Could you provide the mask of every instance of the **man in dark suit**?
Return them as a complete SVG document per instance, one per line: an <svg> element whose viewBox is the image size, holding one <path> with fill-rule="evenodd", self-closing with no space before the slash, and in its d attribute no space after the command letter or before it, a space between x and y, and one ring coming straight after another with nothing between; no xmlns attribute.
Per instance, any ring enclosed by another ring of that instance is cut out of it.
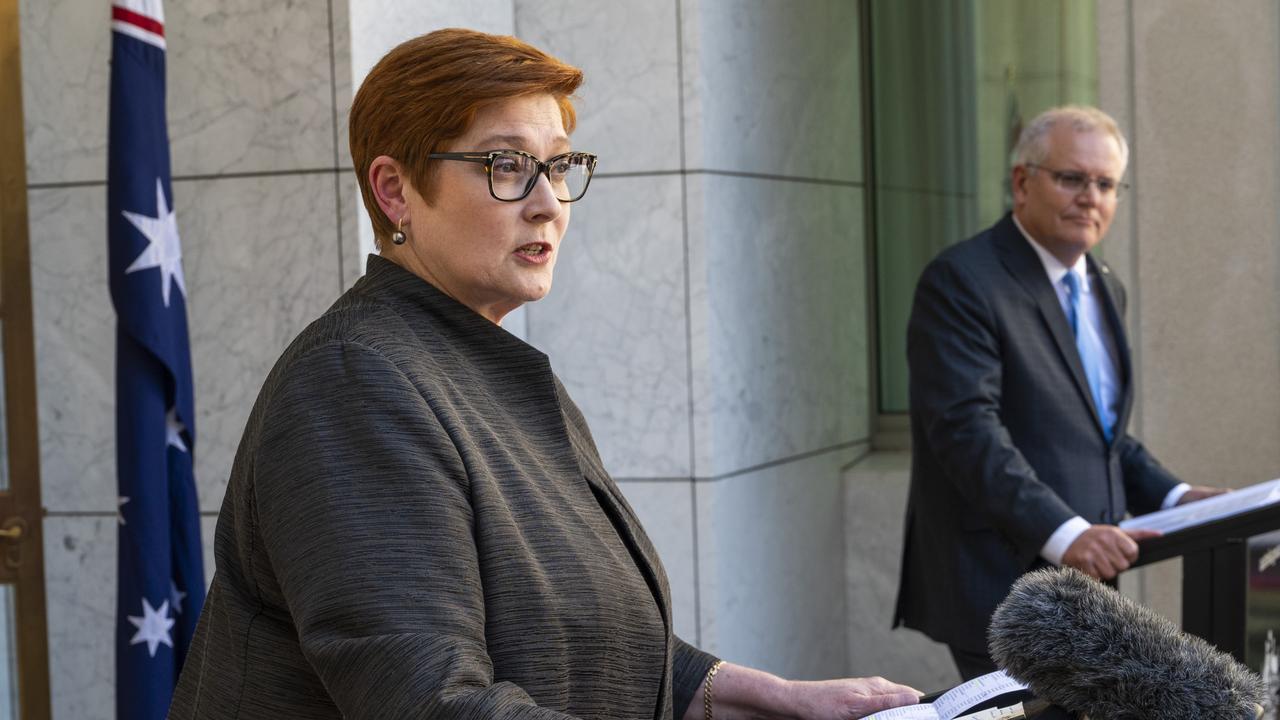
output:
<svg viewBox="0 0 1280 720"><path fill-rule="evenodd" d="M1040 564L1070 565L1100 579L1112 579L1137 559L1137 541L1153 533L1121 530L1116 524L1128 513L1141 514L1221 492L1178 482L1127 430L1133 399L1133 369L1124 327L1125 293L1108 267L1088 254L1106 233L1114 215L1127 161L1127 145L1114 120L1097 109L1072 106L1048 110L1030 123L1021 136L1012 173L1015 209L989 229L944 251L925 268L917 288L908 330L912 440L912 468L903 563L895 621L949 645L961 675L968 678L994 670L984 638L990 615L1017 577Z"/></svg>

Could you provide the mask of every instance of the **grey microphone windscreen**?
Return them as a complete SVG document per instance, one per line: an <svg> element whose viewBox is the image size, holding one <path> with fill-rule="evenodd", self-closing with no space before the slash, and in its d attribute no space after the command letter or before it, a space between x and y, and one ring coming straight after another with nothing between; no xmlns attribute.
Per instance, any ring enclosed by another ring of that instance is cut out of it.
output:
<svg viewBox="0 0 1280 720"><path fill-rule="evenodd" d="M1094 720L1120 719L1199 720L1242 720L1255 717L1255 705L1262 702L1263 693L1261 679L1231 657L1215 649L1201 639L1184 633L1173 623L1072 568L1052 568L1030 572L1019 579L994 614L988 630L989 651L995 662L1039 697Z"/></svg>

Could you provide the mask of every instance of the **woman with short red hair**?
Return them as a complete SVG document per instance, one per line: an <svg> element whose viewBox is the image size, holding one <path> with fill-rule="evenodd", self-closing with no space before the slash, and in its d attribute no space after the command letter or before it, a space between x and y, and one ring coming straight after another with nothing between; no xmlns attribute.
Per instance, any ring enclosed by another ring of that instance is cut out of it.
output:
<svg viewBox="0 0 1280 720"><path fill-rule="evenodd" d="M445 29L404 43L378 62L355 97L350 117L350 148L381 254L369 257L366 275L289 346L261 389L236 456L215 539L217 569L171 709L170 718L698 718L755 716L848 718L917 699L913 690L875 678L799 683L717 660L673 636L668 578L638 519L600 462L584 419L539 352L499 327L505 314L548 293L572 203L584 197L596 165L596 156L569 147L575 112L569 98L583 80L581 72L516 39Z"/></svg>

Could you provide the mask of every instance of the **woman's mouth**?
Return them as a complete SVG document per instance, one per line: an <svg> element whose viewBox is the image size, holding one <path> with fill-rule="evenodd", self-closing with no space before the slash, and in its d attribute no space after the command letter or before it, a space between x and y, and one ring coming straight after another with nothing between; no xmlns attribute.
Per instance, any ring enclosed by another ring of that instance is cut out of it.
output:
<svg viewBox="0 0 1280 720"><path fill-rule="evenodd" d="M552 248L549 243L541 242L535 242L520 246L515 250L515 254L524 261L536 264L541 264L546 262L550 259L552 252Z"/></svg>

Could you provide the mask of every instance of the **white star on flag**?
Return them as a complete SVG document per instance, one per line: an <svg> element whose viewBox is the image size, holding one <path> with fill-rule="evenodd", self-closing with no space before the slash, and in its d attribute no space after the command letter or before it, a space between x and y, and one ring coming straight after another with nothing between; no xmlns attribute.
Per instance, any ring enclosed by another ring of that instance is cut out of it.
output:
<svg viewBox="0 0 1280 720"><path fill-rule="evenodd" d="M123 526L127 524L123 514L123 506L130 501L130 498L126 496L118 496L118 508L117 517L119 524Z"/></svg>
<svg viewBox="0 0 1280 720"><path fill-rule="evenodd" d="M128 619L138 630L130 641L130 645L140 644L145 642L150 656L154 657L160 643L173 648L170 630L176 621L168 617L169 609L169 603L166 599L158 609L153 608L146 598L142 598L143 616L128 616Z"/></svg>
<svg viewBox="0 0 1280 720"><path fill-rule="evenodd" d="M175 582L171 581L171 598L173 611L177 614L182 614L182 603L187 594L179 590Z"/></svg>
<svg viewBox="0 0 1280 720"><path fill-rule="evenodd" d="M168 410L166 417L166 441L168 446L172 446L185 453L188 449L180 434L187 428L176 417L176 406Z"/></svg>
<svg viewBox="0 0 1280 720"><path fill-rule="evenodd" d="M164 306L169 306L171 288L175 281L180 291L185 295L185 284L181 261L181 252L175 212L169 208L163 190L161 180L156 178L157 218L128 211L121 212L146 238L149 244L126 270L126 274L155 267L161 270L161 287Z"/></svg>

